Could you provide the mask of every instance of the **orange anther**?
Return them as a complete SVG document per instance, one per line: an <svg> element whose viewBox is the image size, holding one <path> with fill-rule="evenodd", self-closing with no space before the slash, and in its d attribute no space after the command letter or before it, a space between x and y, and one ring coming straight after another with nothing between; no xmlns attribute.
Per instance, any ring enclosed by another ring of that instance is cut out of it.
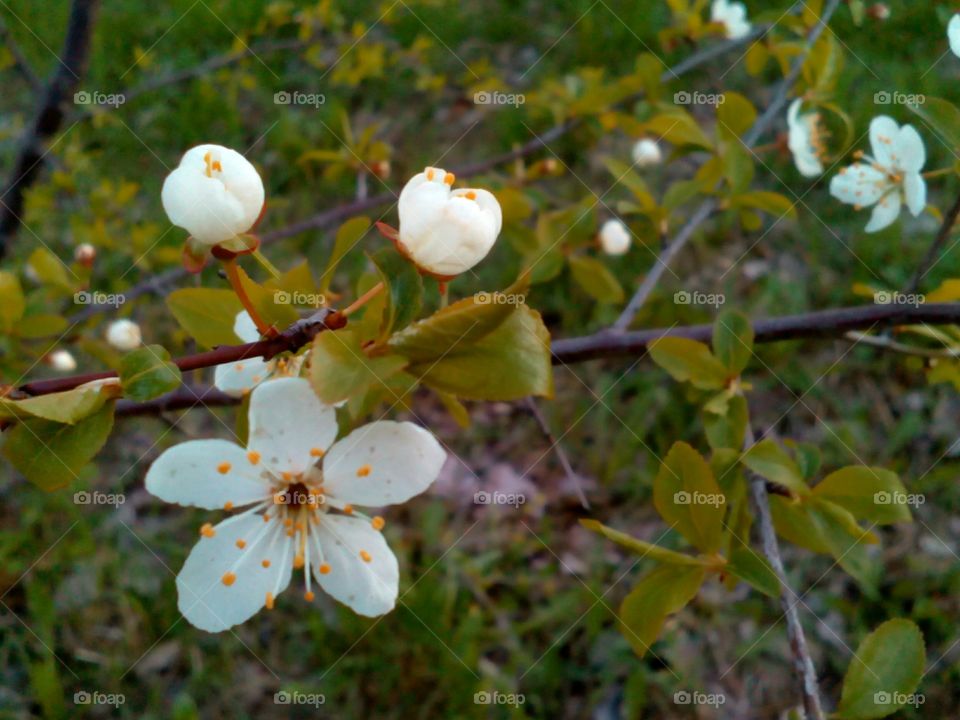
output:
<svg viewBox="0 0 960 720"><path fill-rule="evenodd" d="M268 559L263 559L265 560L262 560L261 564L263 568L269 568L272 562Z"/></svg>
<svg viewBox="0 0 960 720"><path fill-rule="evenodd" d="M356 472L357 477L366 477L370 474L372 469L369 464L360 467Z"/></svg>
<svg viewBox="0 0 960 720"><path fill-rule="evenodd" d="M246 541L242 539L238 539L235 544L237 548L242 549L246 548Z"/></svg>
<svg viewBox="0 0 960 720"><path fill-rule="evenodd" d="M215 536L215 531L213 527L210 523L205 523L200 530L200 534L205 537L210 538Z"/></svg>
<svg viewBox="0 0 960 720"><path fill-rule="evenodd" d="M304 595L304 599L309 602L312 602L315 598L315 594L311 591L307 591Z"/></svg>
<svg viewBox="0 0 960 720"><path fill-rule="evenodd" d="M319 573L324 575L330 573L331 569L331 568L328 564L324 563L319 566Z"/></svg>
<svg viewBox="0 0 960 720"><path fill-rule="evenodd" d="M443 182L448 185L452 186L455 181L455 175L449 172L445 174Z"/></svg>
<svg viewBox="0 0 960 720"><path fill-rule="evenodd" d="M365 550L361 550L359 554L362 560L367 563L371 562L371 555Z"/></svg>
<svg viewBox="0 0 960 720"><path fill-rule="evenodd" d="M224 505L222 509L230 511L229 510L233 509L234 505L231 501L227 501Z"/></svg>
<svg viewBox="0 0 960 720"><path fill-rule="evenodd" d="M231 468L231 463L227 462L221 462L217 467L217 471L221 474L225 474L229 472Z"/></svg>
<svg viewBox="0 0 960 720"><path fill-rule="evenodd" d="M318 447L311 448L310 456L319 458L324 456L325 452L324 450Z"/></svg>
<svg viewBox="0 0 960 720"><path fill-rule="evenodd" d="M247 458L249 462L253 465L257 465L260 461L261 457L260 453L253 451L249 451L247 454Z"/></svg>
<svg viewBox="0 0 960 720"><path fill-rule="evenodd" d="M372 527L376 530L380 530L385 526L385 521L383 517L379 516L375 516L371 521Z"/></svg>
<svg viewBox="0 0 960 720"><path fill-rule="evenodd" d="M229 586L233 585L236 580L236 574L232 572L227 572L222 576L221 581L225 586Z"/></svg>
<svg viewBox="0 0 960 720"><path fill-rule="evenodd" d="M274 605L274 597L272 593L268 592L267 591L265 599L265 605L268 610L273 609Z"/></svg>

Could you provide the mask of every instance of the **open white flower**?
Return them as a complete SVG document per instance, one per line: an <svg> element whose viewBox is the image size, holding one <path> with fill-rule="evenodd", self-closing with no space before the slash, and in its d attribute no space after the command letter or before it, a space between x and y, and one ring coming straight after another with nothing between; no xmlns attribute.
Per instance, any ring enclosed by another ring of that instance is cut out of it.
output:
<svg viewBox="0 0 960 720"><path fill-rule="evenodd" d="M249 392L259 384L273 377L282 376L298 376L304 360L303 355L284 358L275 358L267 361L259 357L252 357L237 361L216 366L214 373L214 385L223 392L236 397L240 397ZM251 343L260 340L260 334L249 314L244 310L236 315L233 331L242 343Z"/></svg>
<svg viewBox="0 0 960 720"><path fill-rule="evenodd" d="M128 319L121 319L112 322L107 328L106 333L107 342L115 348L122 351L128 351L136 349L140 346L142 339L141 330L138 324Z"/></svg>
<svg viewBox="0 0 960 720"><path fill-rule="evenodd" d="M255 167L238 152L220 145L204 144L188 150L183 156L179 166L168 175L163 185L161 197L163 206L172 223L187 230L196 243L211 246L227 241L250 230L259 217L264 205L265 193L262 181Z"/></svg>
<svg viewBox="0 0 960 720"><path fill-rule="evenodd" d="M625 254L629 250L631 243L631 234L623 222L617 219L609 219L602 226L599 233L599 240L601 248L606 254L617 256Z"/></svg>
<svg viewBox="0 0 960 720"><path fill-rule="evenodd" d="M960 14L955 14L951 19L948 24L947 32L950 49L955 55L960 56Z"/></svg>
<svg viewBox="0 0 960 720"><path fill-rule="evenodd" d="M788 125L788 146L798 170L804 177L816 177L822 174L824 170L822 158L825 154L824 134L820 125L820 114L815 112L800 114L802 100L798 98L789 106L787 119Z"/></svg>
<svg viewBox="0 0 960 720"><path fill-rule="evenodd" d="M502 225L502 211L494 194L482 189L467 189L451 190L455 177L443 169L428 167L408 181L401 193L398 201L399 227L397 242L403 252L422 269L437 276L448 278L459 274L473 267L485 257L494 245Z"/></svg>
<svg viewBox="0 0 960 720"><path fill-rule="evenodd" d="M870 124L870 136L873 158L859 153L858 162L841 170L831 181L830 193L842 202L853 205L857 209L874 206L871 218L865 229L869 234L890 226L897 219L904 201L913 216L919 216L926 204L926 183L920 172L925 162L925 147L917 131L910 125L900 126L888 116L877 116Z"/></svg>
<svg viewBox="0 0 960 720"><path fill-rule="evenodd" d="M713 0L711 7L711 21L723 24L726 29L726 34L729 39L739 39L749 34L752 28L751 24L747 19L746 8L742 2L730 2L730 0Z"/></svg>
<svg viewBox="0 0 960 720"><path fill-rule="evenodd" d="M272 608L278 595L290 584L293 569L304 568L305 600L313 600L312 580L331 596L363 616L379 616L391 610L396 603L399 577L398 562L382 536L383 518L363 515L354 506L378 507L401 503L425 491L437 476L447 455L430 432L409 422L377 421L361 427L334 443L338 428L333 407L322 404L304 378L279 378L259 385L251 394L247 448L225 440L194 440L169 448L153 463L146 477L146 489L165 501L214 510L249 507L216 525L206 524L177 578L179 612L200 629L215 633L246 621L264 607Z"/></svg>
<svg viewBox="0 0 960 720"><path fill-rule="evenodd" d="M658 164L662 162L662 152L658 143L650 138L642 138L633 146L632 155L635 164L640 167L644 167Z"/></svg>

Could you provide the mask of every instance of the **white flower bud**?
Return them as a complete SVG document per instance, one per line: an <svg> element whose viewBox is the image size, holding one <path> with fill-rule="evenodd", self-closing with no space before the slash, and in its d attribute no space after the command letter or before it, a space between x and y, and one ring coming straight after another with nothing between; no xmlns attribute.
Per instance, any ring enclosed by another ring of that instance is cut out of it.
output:
<svg viewBox="0 0 960 720"><path fill-rule="evenodd" d="M607 254L616 256L625 254L629 250L631 243L631 234L623 222L617 219L610 219L605 222L600 231L599 235L599 239L602 250Z"/></svg>
<svg viewBox="0 0 960 720"><path fill-rule="evenodd" d="M125 351L133 350L139 347L141 343L141 331L139 325L132 321L125 319L113 321L107 328L106 335L107 342L118 350Z"/></svg>
<svg viewBox="0 0 960 720"><path fill-rule="evenodd" d="M483 259L494 245L502 225L502 213L499 203L493 194L483 189L470 189L450 190L455 176L439 168L428 167L409 181L402 190L399 200L399 232L397 240L401 248L421 269L442 277L453 277L471 268Z"/></svg>
<svg viewBox="0 0 960 720"><path fill-rule="evenodd" d="M77 363L73 355L67 350L60 349L54 351L48 355L47 359L50 366L55 370L59 372L71 372L77 368Z"/></svg>
<svg viewBox="0 0 960 720"><path fill-rule="evenodd" d="M178 167L168 175L164 183L161 197L163 206L172 223L187 230L197 243L212 246L229 240L250 230L259 217L264 205L265 194L262 180L253 165L236 151L219 145L206 144L192 148L185 153Z"/></svg>
<svg viewBox="0 0 960 720"><path fill-rule="evenodd" d="M82 243L75 248L74 255L74 260L81 265L89 268L93 263L96 257L96 249L91 243Z"/></svg>
<svg viewBox="0 0 960 720"><path fill-rule="evenodd" d="M640 167L644 167L658 164L662 162L663 157L659 144L654 140L647 138L643 138L634 145L632 151L632 156L635 164Z"/></svg>

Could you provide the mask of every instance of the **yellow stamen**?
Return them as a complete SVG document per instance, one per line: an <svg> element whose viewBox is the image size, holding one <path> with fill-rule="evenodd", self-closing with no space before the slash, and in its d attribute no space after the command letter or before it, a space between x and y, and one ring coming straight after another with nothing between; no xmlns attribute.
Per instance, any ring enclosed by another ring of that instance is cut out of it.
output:
<svg viewBox="0 0 960 720"><path fill-rule="evenodd" d="M236 544L236 547L240 549L244 549L246 545L246 541L242 539L238 539L235 544Z"/></svg>
<svg viewBox="0 0 960 720"><path fill-rule="evenodd" d="M343 509L343 512L348 515L352 515L354 511L353 506L349 504L346 504Z"/></svg>
<svg viewBox="0 0 960 720"><path fill-rule="evenodd" d="M319 458L324 456L325 452L324 450L318 447L311 448L310 456Z"/></svg>
<svg viewBox="0 0 960 720"><path fill-rule="evenodd" d="M259 452L253 451L249 451L247 454L247 458L249 462L253 465L257 465L259 463L261 456Z"/></svg>
<svg viewBox="0 0 960 720"><path fill-rule="evenodd" d="M283 479L284 480L288 482L292 480L293 479L293 475L291 472L287 471L282 471L281 475Z"/></svg>
<svg viewBox="0 0 960 720"><path fill-rule="evenodd" d="M476 193L472 191L468 191L462 196L470 200L475 200L477 196L476 197Z"/></svg>
<svg viewBox="0 0 960 720"><path fill-rule="evenodd" d="M235 505L230 501L228 501L224 504L223 509L228 511L232 509Z"/></svg>
<svg viewBox="0 0 960 720"><path fill-rule="evenodd" d="M331 568L328 564L324 563L320 565L319 569L319 573L324 575L330 573L331 569Z"/></svg>
<svg viewBox="0 0 960 720"><path fill-rule="evenodd" d="M312 602L315 598L315 594L311 591L307 591L304 595L304 599L309 602Z"/></svg>
<svg viewBox="0 0 960 720"><path fill-rule="evenodd" d="M221 462L217 467L218 472L221 474L225 474L229 472L231 468L231 463L227 462Z"/></svg>
<svg viewBox="0 0 960 720"><path fill-rule="evenodd" d="M369 563L372 559L370 554L365 550L361 550L359 554L360 554L361 559L365 562Z"/></svg>
<svg viewBox="0 0 960 720"><path fill-rule="evenodd" d="M455 175L449 172L445 174L443 182L451 187L455 181Z"/></svg>
<svg viewBox="0 0 960 720"><path fill-rule="evenodd" d="M236 580L236 574L232 572L227 572L222 576L221 581L225 586L229 586L233 585Z"/></svg>
<svg viewBox="0 0 960 720"><path fill-rule="evenodd" d="M370 465L369 464L361 466L357 471L356 474L359 477L366 477L370 474L372 469Z"/></svg>
<svg viewBox="0 0 960 720"><path fill-rule="evenodd" d="M434 170L431 168L426 171L426 177L428 181L432 181L434 177Z"/></svg>
<svg viewBox="0 0 960 720"><path fill-rule="evenodd" d="M205 523L201 528L200 532L203 537L211 538L215 536L215 531L213 527L210 523Z"/></svg>
<svg viewBox="0 0 960 720"><path fill-rule="evenodd" d="M294 569L301 569L304 565L304 557L298 554L294 556L293 565Z"/></svg>
<svg viewBox="0 0 960 720"><path fill-rule="evenodd" d="M265 606L268 610L272 610L274 607L274 597L272 593L268 592L267 591L265 601Z"/></svg>
<svg viewBox="0 0 960 720"><path fill-rule="evenodd" d="M380 516L375 516L371 521L372 527L376 530L382 530L385 524L384 518Z"/></svg>
<svg viewBox="0 0 960 720"><path fill-rule="evenodd" d="M269 568L272 562L268 559L263 559L265 560L262 560L261 564L263 568Z"/></svg>

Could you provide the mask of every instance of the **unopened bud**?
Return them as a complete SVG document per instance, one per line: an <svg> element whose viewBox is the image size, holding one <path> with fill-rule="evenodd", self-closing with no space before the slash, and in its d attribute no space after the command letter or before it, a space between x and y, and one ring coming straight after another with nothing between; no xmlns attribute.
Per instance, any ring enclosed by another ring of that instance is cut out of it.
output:
<svg viewBox="0 0 960 720"><path fill-rule="evenodd" d="M71 372L77 368L77 364L73 355L69 351L62 349L54 351L47 356L47 362L53 369L59 372Z"/></svg>
<svg viewBox="0 0 960 720"><path fill-rule="evenodd" d="M75 248L74 255L74 260L81 265L88 268L92 266L96 256L96 249L91 243L82 243Z"/></svg>

